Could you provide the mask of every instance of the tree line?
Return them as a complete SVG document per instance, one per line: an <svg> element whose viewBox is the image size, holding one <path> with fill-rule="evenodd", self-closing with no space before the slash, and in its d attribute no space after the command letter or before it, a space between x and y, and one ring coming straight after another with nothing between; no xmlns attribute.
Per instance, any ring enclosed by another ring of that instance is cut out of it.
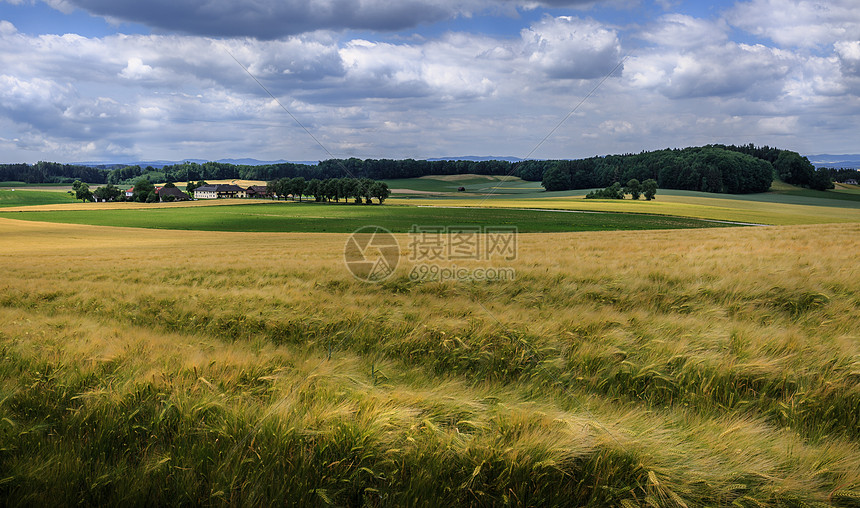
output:
<svg viewBox="0 0 860 508"><path fill-rule="evenodd" d="M850 180L857 182L860 182L860 170L847 168L828 168L823 170L828 172L832 181L837 182L844 183Z"/></svg>
<svg viewBox="0 0 860 508"><path fill-rule="evenodd" d="M268 182L266 188L272 199L291 199L301 201L304 196L309 196L318 202L327 202L353 199L355 203L371 204L374 197L381 204L391 195L387 183L365 178L332 178L323 180L315 179L307 181L302 177L275 179ZM89 184L75 179L70 192L77 200L88 201L131 201L152 203L160 200L153 183L145 177L141 177L134 181L133 194L127 197L123 189L110 183L90 191ZM191 198L197 188L208 184L203 179L196 182L190 180L186 185L185 191ZM177 187L173 182L167 182L163 188ZM173 201L174 196L166 196L165 201Z"/></svg>
<svg viewBox="0 0 860 508"><path fill-rule="evenodd" d="M10 164L0 164L0 181L14 181L28 183L50 183L67 184L72 183L76 180L98 184L107 183L108 170L83 165L67 164L41 161L31 165L26 163Z"/></svg>
<svg viewBox="0 0 860 508"><path fill-rule="evenodd" d="M512 162L498 160L480 161L456 160L330 159L314 165L294 163L255 165L239 165L215 162L185 162L160 168L133 166L107 168L40 162L34 165L20 164L0 165L0 181L23 181L29 183L69 183L77 179L91 183L109 183L115 185L128 185L142 177L153 181L179 182L220 179L238 179L272 181L284 179L304 178L306 182L342 178L385 180L437 175L474 174L491 175L513 175L528 181L540 181L549 190L604 188L616 182L655 180L660 188L665 188L730 193L764 192L769 189L774 175L789 183L815 189L828 189L838 174L826 169L816 170L808 160L797 153L772 147L749 145L710 145L680 149L668 149L634 154L610 155L571 160L531 160Z"/></svg>
<svg viewBox="0 0 860 508"><path fill-rule="evenodd" d="M267 191L278 198L290 196L301 201L303 196L311 196L318 202L327 202L353 199L355 203L362 203L371 204L374 197L382 204L390 195L390 189L385 182L377 181L367 178L330 178L322 180L314 178L308 181L301 177L294 178L285 178L269 181L267 185Z"/></svg>

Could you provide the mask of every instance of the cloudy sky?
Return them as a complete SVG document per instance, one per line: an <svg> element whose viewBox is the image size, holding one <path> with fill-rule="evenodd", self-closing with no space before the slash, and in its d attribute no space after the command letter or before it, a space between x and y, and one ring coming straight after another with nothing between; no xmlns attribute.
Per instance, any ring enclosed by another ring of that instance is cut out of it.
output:
<svg viewBox="0 0 860 508"><path fill-rule="evenodd" d="M319 160L331 157L392 158L474 155L568 158L715 143L763 143L806 153L860 153L860 8L855 0L747 0L715 2L664 0L37 0L0 0L0 162L177 160L251 157L264 160ZM281 102L285 110L254 80L255 76Z"/></svg>

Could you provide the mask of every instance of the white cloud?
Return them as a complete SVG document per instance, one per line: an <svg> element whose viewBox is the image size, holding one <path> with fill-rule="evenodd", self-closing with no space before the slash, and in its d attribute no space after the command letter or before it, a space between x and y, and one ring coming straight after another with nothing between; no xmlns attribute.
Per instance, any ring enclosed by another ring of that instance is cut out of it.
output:
<svg viewBox="0 0 860 508"><path fill-rule="evenodd" d="M663 47L688 48L715 44L727 40L728 27L724 20L709 21L678 13L663 15L658 21L642 30L638 35L643 39Z"/></svg>
<svg viewBox="0 0 860 508"><path fill-rule="evenodd" d="M847 73L856 76L860 76L860 41L839 41L834 46L843 70Z"/></svg>
<svg viewBox="0 0 860 508"><path fill-rule="evenodd" d="M603 77L616 66L620 58L621 48L616 32L592 20L584 20L567 16L553 18L547 17L531 27L522 31L521 36L529 53L529 61L547 74L550 78L575 79L587 79Z"/></svg>
<svg viewBox="0 0 860 508"><path fill-rule="evenodd" d="M731 96L743 94L751 98L772 99L782 92L782 81L788 73L792 62L792 55L759 45L738 44L730 42L725 44L708 46L688 51L680 51L662 48L630 59L624 73L635 87L657 90L668 98L691 98Z"/></svg>
<svg viewBox="0 0 860 508"><path fill-rule="evenodd" d="M0 132L4 153L31 154L32 159L72 160L110 158L122 153L144 158L164 158L252 156L263 159L315 160L328 157L232 59L230 53L255 76L336 156L383 157L422 157L457 154L525 155L618 63L627 37L648 41L625 64L623 74L608 79L540 149L536 157L570 157L717 142L775 144L801 150L805 142L833 152L828 143L846 143L860 125L860 44L844 37L819 52L803 48L787 49L732 41L726 23L670 13L651 23L626 28L572 16L546 17L507 37L454 32L401 42L340 38L335 32L318 32L272 40L226 39L176 35L118 35L95 37L23 34L8 23L0 23Z"/></svg>
<svg viewBox="0 0 860 508"><path fill-rule="evenodd" d="M758 126L761 133L765 134L786 135L790 135L798 133L799 119L797 116L782 116L778 117L774 117L762 118L758 120Z"/></svg>
<svg viewBox="0 0 860 508"><path fill-rule="evenodd" d="M826 2L815 0L753 0L739 3L727 13L727 17L731 24L759 36L764 36L783 46L794 47L805 47L826 46L845 38L856 37L860 34L860 11L855 0L830 0Z"/></svg>
<svg viewBox="0 0 860 508"><path fill-rule="evenodd" d="M5 20L0 20L0 36L5 36L12 35L17 33L17 28L11 23Z"/></svg>
<svg viewBox="0 0 860 508"><path fill-rule="evenodd" d="M128 60L128 64L119 74L119 76L128 79L132 79L132 80L144 78L152 74L153 70L151 66L144 64L140 58L135 57Z"/></svg>

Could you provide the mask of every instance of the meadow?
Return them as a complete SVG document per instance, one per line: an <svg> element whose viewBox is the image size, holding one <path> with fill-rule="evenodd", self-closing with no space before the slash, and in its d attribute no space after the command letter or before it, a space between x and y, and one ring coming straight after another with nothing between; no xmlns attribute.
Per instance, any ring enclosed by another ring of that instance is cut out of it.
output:
<svg viewBox="0 0 860 508"><path fill-rule="evenodd" d="M52 191L48 190L35 190L29 189L24 191L7 189L5 190L0 190L0 209L6 208L61 204L71 204L75 202L74 198L70 195L63 192Z"/></svg>
<svg viewBox="0 0 860 508"><path fill-rule="evenodd" d="M11 220L0 216L0 493L5 505L107 504L359 506L858 506L860 499L860 268L855 261L860 244L860 224L666 230L520 234L517 259L484 262L516 269L515 281L412 282L408 236L400 234L401 263L393 277L377 285L352 279L341 258L347 235L153 230Z"/></svg>

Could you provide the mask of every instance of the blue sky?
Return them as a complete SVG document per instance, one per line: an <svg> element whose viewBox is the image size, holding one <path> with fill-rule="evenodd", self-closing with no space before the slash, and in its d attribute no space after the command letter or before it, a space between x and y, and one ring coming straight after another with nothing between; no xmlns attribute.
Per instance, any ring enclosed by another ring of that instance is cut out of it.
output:
<svg viewBox="0 0 860 508"><path fill-rule="evenodd" d="M149 0L0 0L0 162L71 161L111 161L239 158L317 160L329 157L396 158L459 155L524 156L566 158L715 143L766 144L809 153L858 153L860 113L860 10L853 1L753 0L716 2L536 0ZM325 146L323 150L229 55L234 55ZM544 144L537 145L578 103L594 92Z"/></svg>

